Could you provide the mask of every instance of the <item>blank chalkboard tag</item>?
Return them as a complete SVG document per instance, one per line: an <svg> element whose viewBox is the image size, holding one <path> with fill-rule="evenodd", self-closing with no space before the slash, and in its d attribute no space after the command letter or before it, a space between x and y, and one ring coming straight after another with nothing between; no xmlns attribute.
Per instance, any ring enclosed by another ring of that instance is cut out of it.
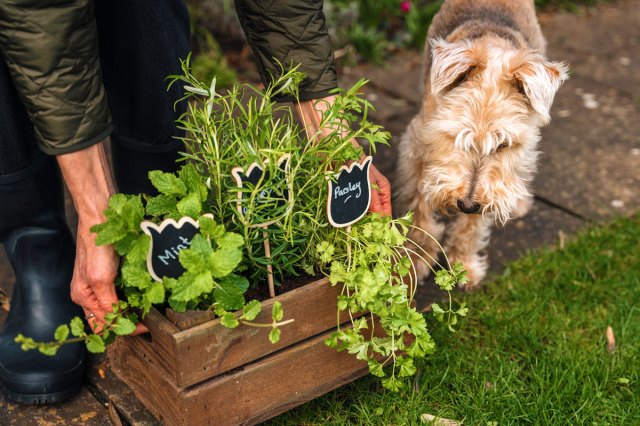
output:
<svg viewBox="0 0 640 426"><path fill-rule="evenodd" d="M198 231L199 226L198 222L190 217L183 217L177 222L173 219L167 219L163 221L158 225L149 221L142 222L140 226L144 233L151 237L151 241L149 251L147 257L147 269L152 278L158 282L162 282L162 277L175 278L179 278L185 271L184 267L179 263L178 255L181 250L189 247L193 238ZM204 215L213 218L210 214Z"/></svg>
<svg viewBox="0 0 640 426"><path fill-rule="evenodd" d="M329 180L329 189L327 205L328 220L335 227L346 227L356 222L364 216L369 208L371 199L370 194L370 186L369 170L372 160L372 156L367 156L363 163L355 162L348 166L342 166L339 170L339 175L335 181Z"/></svg>
<svg viewBox="0 0 640 426"><path fill-rule="evenodd" d="M237 186L242 189L245 183L250 183L254 188L262 179L262 183L268 183L272 180L266 167L267 159L261 166L256 162L252 163L244 173L243 167L236 167L232 169L232 174L236 181ZM282 196L277 195L273 188L264 187L254 198L254 204L258 205L262 203L270 202L274 199L277 199L275 206L279 207L285 205L289 200L291 193L290 189L287 187L283 189ZM285 154L279 158L277 163L279 172L274 178L275 181L284 180L289 170L291 154ZM247 212L247 207L243 205L243 191L238 191L237 196L237 207L240 214L244 217ZM276 222L279 218L275 218L259 224L252 224L251 227L262 227Z"/></svg>

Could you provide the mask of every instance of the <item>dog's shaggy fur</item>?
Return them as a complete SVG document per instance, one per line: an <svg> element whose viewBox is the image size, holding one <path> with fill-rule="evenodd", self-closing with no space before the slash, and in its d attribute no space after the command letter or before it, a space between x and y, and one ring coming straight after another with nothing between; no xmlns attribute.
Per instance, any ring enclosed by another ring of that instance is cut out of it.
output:
<svg viewBox="0 0 640 426"><path fill-rule="evenodd" d="M487 269L487 259L480 252L488 244L491 222L503 224L511 218L524 215L533 201L529 186L536 168L537 146L540 139L539 128L550 121L549 112L555 93L568 75L565 64L548 61L544 56L545 42L536 18L533 0L447 0L430 26L425 52L424 93L421 110L410 123L400 143L396 200L401 210L414 210L414 225L427 231L437 239L442 237L445 228L436 215L456 216L447 232L446 252L451 260L461 260L468 271L470 287L481 281ZM409 236L433 258L437 257L438 245L422 233L414 231ZM420 271L422 277L428 273L428 267Z"/></svg>

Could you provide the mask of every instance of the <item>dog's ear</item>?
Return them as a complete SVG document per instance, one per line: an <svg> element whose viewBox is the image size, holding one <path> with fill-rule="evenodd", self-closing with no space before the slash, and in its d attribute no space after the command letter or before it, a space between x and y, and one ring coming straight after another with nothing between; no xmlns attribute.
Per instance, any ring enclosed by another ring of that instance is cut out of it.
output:
<svg viewBox="0 0 640 426"><path fill-rule="evenodd" d="M547 61L542 55L534 53L528 53L517 66L513 72L516 84L522 87L524 93L529 100L533 109L541 115L545 123L548 123L551 118L549 113L555 94L561 85L568 77L568 68L564 63Z"/></svg>
<svg viewBox="0 0 640 426"><path fill-rule="evenodd" d="M432 59L430 73L431 94L437 95L458 82L462 81L472 67L476 66L477 62L471 46L467 40L453 43L448 43L442 39L430 40Z"/></svg>

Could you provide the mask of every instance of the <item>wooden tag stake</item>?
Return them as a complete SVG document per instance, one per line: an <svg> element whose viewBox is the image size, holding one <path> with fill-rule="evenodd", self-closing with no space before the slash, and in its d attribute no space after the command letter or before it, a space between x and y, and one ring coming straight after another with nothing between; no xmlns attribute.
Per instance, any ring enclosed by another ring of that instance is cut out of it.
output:
<svg viewBox="0 0 640 426"><path fill-rule="evenodd" d="M267 161L263 162L262 166L255 162L250 165L245 173L242 167L236 167L232 169L232 174L236 181L238 188L242 190L244 182L251 183L255 189L260 181L269 181L269 174L266 168ZM275 290L271 260L271 253L269 239L268 226L273 223L277 222L278 218L259 224L253 224L248 226L253 227L259 227L263 228L263 234L265 253L268 285L270 297L275 297ZM277 163L279 170L283 171L283 178L285 178L289 170L289 166L291 154L285 154L279 158ZM271 189L265 188L254 197L254 204L261 204L265 198L270 198L273 193ZM244 219L247 209L242 206L243 191L238 191L237 196L237 210ZM289 202L292 193L291 188L287 188L283 192L284 197L281 203ZM278 174L277 178L281 177Z"/></svg>

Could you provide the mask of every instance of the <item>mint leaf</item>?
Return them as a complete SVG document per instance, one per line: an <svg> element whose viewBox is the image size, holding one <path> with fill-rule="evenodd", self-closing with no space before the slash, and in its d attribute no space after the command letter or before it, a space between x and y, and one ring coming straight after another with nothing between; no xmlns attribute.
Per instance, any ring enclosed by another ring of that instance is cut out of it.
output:
<svg viewBox="0 0 640 426"><path fill-rule="evenodd" d="M105 346L104 342L100 336L96 334L92 334L88 336L86 342L86 346L89 352L94 353L101 353L105 351Z"/></svg>
<svg viewBox="0 0 640 426"><path fill-rule="evenodd" d="M242 236L236 233L231 232L227 232L216 240L217 245L222 248L231 248L231 249L240 247L244 245L244 240Z"/></svg>
<svg viewBox="0 0 640 426"><path fill-rule="evenodd" d="M149 178L154 187L162 194L166 195L181 196L186 195L187 191L186 185L177 177L170 173L165 173L161 171L155 170L149 172Z"/></svg>
<svg viewBox="0 0 640 426"><path fill-rule="evenodd" d="M55 356L60 346L47 344L40 344L38 348L39 352L47 356Z"/></svg>
<svg viewBox="0 0 640 426"><path fill-rule="evenodd" d="M208 265L209 269L214 277L219 278L223 277L231 273L238 265L242 259L242 250L235 248L231 248L221 247L210 255Z"/></svg>
<svg viewBox="0 0 640 426"><path fill-rule="evenodd" d="M279 328L275 327L276 328L273 328L269 334L269 341L273 344L277 343L280 339L281 334L281 330Z"/></svg>
<svg viewBox="0 0 640 426"><path fill-rule="evenodd" d="M160 283L155 282L151 284L151 285L145 293L144 296L151 304L159 304L164 302L165 296L165 291L164 286Z"/></svg>
<svg viewBox="0 0 640 426"><path fill-rule="evenodd" d="M278 322L282 320L284 315L282 306L281 302L277 301L276 301L273 306L272 311L272 317L273 321Z"/></svg>
<svg viewBox="0 0 640 426"><path fill-rule="evenodd" d="M225 327L230 328L234 328L238 326L240 322L236 319L234 314L229 312L225 312L221 317L221 324Z"/></svg>
<svg viewBox="0 0 640 426"><path fill-rule="evenodd" d="M85 330L85 326L83 320L79 317L75 317L71 320L70 325L70 330L72 335L76 337L82 337L86 335Z"/></svg>
<svg viewBox="0 0 640 426"><path fill-rule="evenodd" d="M245 277L233 274L231 274L221 279L220 283L221 282L229 283L234 285L244 293L248 290L249 286L249 281Z"/></svg>
<svg viewBox="0 0 640 426"><path fill-rule="evenodd" d="M136 327L135 323L128 319L123 317L118 317L115 324L113 328L113 332L117 335L127 335L131 334L135 331Z"/></svg>
<svg viewBox="0 0 640 426"><path fill-rule="evenodd" d="M157 217L174 212L176 209L176 203L177 205L176 197L172 195L166 195L162 194L152 198L147 202L146 209L146 214L152 216Z"/></svg>
<svg viewBox="0 0 640 426"><path fill-rule="evenodd" d="M125 286L139 288L137 289L143 290L147 288L151 285L152 280L146 268L141 265L132 264L127 262L123 267L121 272L122 274L122 279Z"/></svg>
<svg viewBox="0 0 640 426"><path fill-rule="evenodd" d="M195 273L202 273L207 272L207 262L206 257L199 253L195 250L189 249L184 249L179 252L179 260L182 266L189 271Z"/></svg>
<svg viewBox="0 0 640 426"><path fill-rule="evenodd" d="M146 263L147 256L149 252L151 238L147 234L142 234L134 241L132 243L127 251L126 258L128 262L141 264Z"/></svg>
<svg viewBox="0 0 640 426"><path fill-rule="evenodd" d="M207 189L206 185L202 182L202 177L195 166L192 164L187 164L182 167L178 173L180 180L185 183L188 193L198 193L201 200L207 200Z"/></svg>
<svg viewBox="0 0 640 426"><path fill-rule="evenodd" d="M70 329L69 331L69 327L65 324L58 326L54 334L54 337L56 341L61 342L66 340L69 335Z"/></svg>
<svg viewBox="0 0 640 426"><path fill-rule="evenodd" d="M210 256L213 251L211 247L211 243L203 236L200 234L196 234L192 240L189 250L193 251L198 254L206 258Z"/></svg>
<svg viewBox="0 0 640 426"><path fill-rule="evenodd" d="M176 206L178 211L181 215L189 216L195 219L199 216L202 210L202 202L199 193L195 192L192 192L178 202Z"/></svg>
<svg viewBox="0 0 640 426"><path fill-rule="evenodd" d="M249 321L253 321L260 313L262 308L260 302L256 300L252 300L246 304L243 308L242 319Z"/></svg>
<svg viewBox="0 0 640 426"><path fill-rule="evenodd" d="M214 283L210 274L206 272L198 274L194 274L187 272L182 275L178 280L170 299L180 302L187 302L195 300L203 294L210 293L213 289Z"/></svg>
<svg viewBox="0 0 640 426"><path fill-rule="evenodd" d="M214 297L217 303L225 310L231 311L239 309L243 307L245 302L243 292L231 281L221 281L214 290Z"/></svg>

